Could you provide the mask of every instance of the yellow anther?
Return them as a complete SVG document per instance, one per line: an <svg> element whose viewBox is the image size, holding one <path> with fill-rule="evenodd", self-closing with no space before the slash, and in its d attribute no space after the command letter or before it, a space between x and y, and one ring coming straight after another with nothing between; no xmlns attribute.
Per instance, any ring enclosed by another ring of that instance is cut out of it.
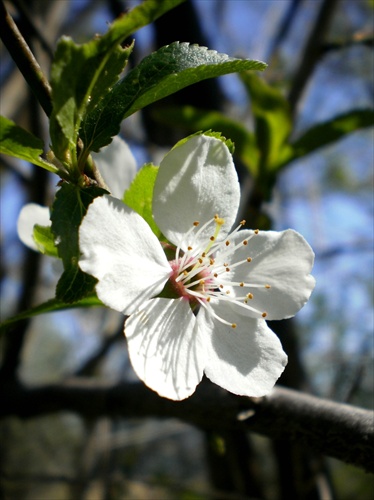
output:
<svg viewBox="0 0 374 500"><path fill-rule="evenodd" d="M223 225L225 221L224 220L224 219L219 217L217 213L214 217L215 222L219 225Z"/></svg>
<svg viewBox="0 0 374 500"><path fill-rule="evenodd" d="M249 257L245 260L247 260L247 262L251 262L252 260L253 259Z"/></svg>
<svg viewBox="0 0 374 500"><path fill-rule="evenodd" d="M191 251L192 249L192 247L190 246L188 246L188 250Z"/></svg>
<svg viewBox="0 0 374 500"><path fill-rule="evenodd" d="M223 289L223 285L221 284L218 286L222 289Z"/></svg>
<svg viewBox="0 0 374 500"><path fill-rule="evenodd" d="M208 302L212 301L211 300L210 296L209 298L208 296L206 300L208 301L206 302Z"/></svg>
<svg viewBox="0 0 374 500"><path fill-rule="evenodd" d="M259 234L259 230L257 229L255 230L254 231L254 232L256 235Z"/></svg>
<svg viewBox="0 0 374 500"><path fill-rule="evenodd" d="M187 270L184 270L183 273L184 276L187 276L188 274Z"/></svg>
<svg viewBox="0 0 374 500"><path fill-rule="evenodd" d="M213 265L215 262L216 261L212 258L210 258L209 261L210 261L210 265Z"/></svg>
<svg viewBox="0 0 374 500"><path fill-rule="evenodd" d="M206 284L205 283L205 280L200 280L199 284L202 285Z"/></svg>
<svg viewBox="0 0 374 500"><path fill-rule="evenodd" d="M244 282L241 282L239 286L242 287L244 287Z"/></svg>
<svg viewBox="0 0 374 500"><path fill-rule="evenodd" d="M238 326L237 325L236 323L232 323L231 327L234 329Z"/></svg>
<svg viewBox="0 0 374 500"><path fill-rule="evenodd" d="M263 318L267 317L267 313L265 312L263 312L262 315Z"/></svg>
<svg viewBox="0 0 374 500"><path fill-rule="evenodd" d="M251 300L252 298L253 300L253 294L252 293L248 293L246 297Z"/></svg>
<svg viewBox="0 0 374 500"><path fill-rule="evenodd" d="M206 253L204 251L202 254L203 259L204 258L206 257Z"/></svg>
<svg viewBox="0 0 374 500"><path fill-rule="evenodd" d="M199 225L199 221L194 221L193 224L195 227Z"/></svg>
<svg viewBox="0 0 374 500"><path fill-rule="evenodd" d="M271 285L267 284L265 284L265 288L268 289L272 288L271 287Z"/></svg>
<svg viewBox="0 0 374 500"><path fill-rule="evenodd" d="M201 265L203 263L203 259L202 258L198 258L198 261Z"/></svg>
<svg viewBox="0 0 374 500"><path fill-rule="evenodd" d="M230 294L230 290L226 290L226 292L225 292L227 295Z"/></svg>
<svg viewBox="0 0 374 500"><path fill-rule="evenodd" d="M241 222L240 220L240 225L244 226L246 224L246 220L242 220Z"/></svg>

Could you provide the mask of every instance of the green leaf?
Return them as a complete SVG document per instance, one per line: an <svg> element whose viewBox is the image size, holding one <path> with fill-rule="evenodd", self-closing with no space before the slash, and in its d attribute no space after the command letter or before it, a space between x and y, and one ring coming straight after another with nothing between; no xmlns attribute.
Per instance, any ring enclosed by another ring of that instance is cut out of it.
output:
<svg viewBox="0 0 374 500"><path fill-rule="evenodd" d="M176 105L154 110L153 115L154 119L160 122L176 128L180 128L184 131L191 132L195 130L219 130L226 137L230 138L233 142L235 146L235 154L248 169L253 176L256 172L255 167L258 163L259 153L255 143L254 135L243 126L241 122L232 119L217 111L202 110L191 106L176 107Z"/></svg>
<svg viewBox="0 0 374 500"><path fill-rule="evenodd" d="M66 303L55 298L51 299L44 303L23 312L6 320L0 324L0 333L4 333L18 322L39 315L73 308L84 307L92 307L103 306L102 302L98 299L96 295L92 294L74 303Z"/></svg>
<svg viewBox="0 0 374 500"><path fill-rule="evenodd" d="M123 201L140 215L144 218L159 239L161 236L161 232L154 221L152 213L152 208L153 190L158 171L158 167L151 164L145 164L139 171L127 191L125 192Z"/></svg>
<svg viewBox="0 0 374 500"><path fill-rule="evenodd" d="M80 126L85 113L94 108L103 96L116 82L125 65L132 50L132 45L124 50L120 45L112 46L105 37L95 39L83 45L77 45L69 37L64 37L59 41L56 51L51 73L51 78L53 109L51 116L50 131L54 154L67 166L78 166L78 160L76 151ZM83 149L88 151L90 146L83 143Z"/></svg>
<svg viewBox="0 0 374 500"><path fill-rule="evenodd" d="M57 247L58 255L62 259L64 267L64 272L57 285L56 292L56 298L65 302L76 302L93 291L96 281L94 278L86 274L79 268L78 263L80 254L79 247L79 227L89 205L93 199L106 193L103 189L96 187L80 188L74 185L68 183L64 183L56 196L52 209L51 217L54 240L58 242Z"/></svg>
<svg viewBox="0 0 374 500"><path fill-rule="evenodd" d="M165 12L179 4L182 0L147 0L113 23L106 34L81 45L77 45L69 37L63 37L57 47L51 73L51 79L53 108L50 124L50 132L54 153L66 167L81 169L92 149L90 142L83 141L83 149L77 159L77 148L78 136L81 123L86 114L92 111L115 84L124 68L133 48L133 44L123 49L120 45L130 34L156 19Z"/></svg>
<svg viewBox="0 0 374 500"><path fill-rule="evenodd" d="M54 237L50 226L41 226L35 223L33 230L33 236L36 244L40 252L47 255L54 257L58 257L57 247L55 246Z"/></svg>
<svg viewBox="0 0 374 500"><path fill-rule="evenodd" d="M326 146L343 138L347 135L362 128L370 127L374 126L374 110L363 109L361 110L354 110L337 116L330 120L314 126L308 130L292 144L293 152L289 157L288 162L292 161L297 158L307 155L319 148Z"/></svg>
<svg viewBox="0 0 374 500"><path fill-rule="evenodd" d="M268 173L274 170L281 160L289 151L288 139L292 129L292 120L288 102L279 90L269 85L259 76L255 74L246 72L241 74L242 80L250 96L252 112L255 120L255 133L258 151L260 152L257 174L265 180Z"/></svg>
<svg viewBox="0 0 374 500"><path fill-rule="evenodd" d="M12 121L0 115L0 153L1 153L27 161L54 173L59 173L58 168L54 165L49 163L40 156L43 152L44 144L42 140L18 126Z"/></svg>
<svg viewBox="0 0 374 500"><path fill-rule="evenodd" d="M82 125L81 135L85 143L90 144L95 151L108 144L113 136L117 134L122 120L138 110L183 88L208 78L216 77L230 73L248 70L262 70L266 67L265 63L259 61L235 59L200 46L176 42L158 50L141 61L139 65L131 71L120 81L113 88L99 104L93 113L88 114L86 119Z"/></svg>

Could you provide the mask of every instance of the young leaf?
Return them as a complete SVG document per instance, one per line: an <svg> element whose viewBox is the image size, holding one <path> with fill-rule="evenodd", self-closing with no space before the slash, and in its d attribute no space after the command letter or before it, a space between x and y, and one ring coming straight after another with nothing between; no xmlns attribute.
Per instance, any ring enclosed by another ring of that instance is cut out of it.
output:
<svg viewBox="0 0 374 500"><path fill-rule="evenodd" d="M52 231L56 242L59 257L63 260L64 272L57 285L56 292L56 298L65 302L76 302L93 291L96 280L92 277L82 272L78 265L80 253L79 248L79 237L78 233L80 224L86 212L89 205L95 197L103 195L106 191L98 187L80 188L68 183L64 183L58 192L54 203L52 209L51 219L52 223Z"/></svg>
<svg viewBox="0 0 374 500"><path fill-rule="evenodd" d="M50 226L41 226L35 223L33 230L33 236L36 244L39 250L43 254L48 255L54 257L58 257L58 254L53 234Z"/></svg>
<svg viewBox="0 0 374 500"><path fill-rule="evenodd" d="M83 149L78 160L76 151L79 131L81 123L86 114L93 110L118 79L126 64L134 44L123 49L120 45L130 34L149 23L170 9L179 4L181 0L147 0L113 23L105 35L98 37L82 45L77 45L69 37L63 37L57 47L51 73L51 80L53 104L53 110L51 115L50 132L54 152L59 159L67 166L77 167L77 162L84 162L91 148L90 142L83 141Z"/></svg>
<svg viewBox="0 0 374 500"><path fill-rule="evenodd" d="M158 171L158 167L151 164L145 164L139 171L128 189L124 195L123 201L145 219L155 234L160 238L161 233L154 221L152 213L152 207L153 189Z"/></svg>
<svg viewBox="0 0 374 500"><path fill-rule="evenodd" d="M82 125L81 137L86 144L91 144L92 149L96 151L110 142L111 138L118 133L121 121L138 110L187 86L205 79L245 70L262 70L266 67L265 63L259 61L235 59L200 46L176 42L158 50L141 61L139 65L131 71L120 81L113 88L99 104L93 112L88 114Z"/></svg>
<svg viewBox="0 0 374 500"><path fill-rule="evenodd" d="M67 309L81 307L88 307L103 306L102 302L97 298L95 294L92 294L74 303L66 303L55 298L36 306L6 320L0 324L0 333L4 333L18 322L35 316Z"/></svg>
<svg viewBox="0 0 374 500"><path fill-rule="evenodd" d="M43 152L43 141L17 125L12 121L0 115L0 153L1 153L27 161L54 173L59 173L58 168L54 165L49 163L40 156Z"/></svg>

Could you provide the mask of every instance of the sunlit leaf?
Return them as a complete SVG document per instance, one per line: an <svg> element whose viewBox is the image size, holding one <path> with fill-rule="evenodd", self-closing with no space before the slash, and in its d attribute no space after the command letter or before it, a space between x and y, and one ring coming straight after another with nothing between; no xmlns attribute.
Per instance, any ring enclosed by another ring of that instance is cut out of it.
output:
<svg viewBox="0 0 374 500"><path fill-rule="evenodd" d="M185 87L206 79L240 71L251 70L262 70L266 67L265 63L259 61L236 59L199 46L186 43L175 42L158 50L144 59L118 83L113 88L99 104L93 113L89 114L82 125L81 136L85 144L90 144L95 151L109 143L112 137L118 133L121 121L138 110L175 92Z"/></svg>
<svg viewBox="0 0 374 500"><path fill-rule="evenodd" d="M44 145L43 141L17 125L12 121L0 115L0 153L4 154L24 160L34 164L54 173L58 173L58 168L54 165L49 163L40 156L43 152Z"/></svg>
<svg viewBox="0 0 374 500"><path fill-rule="evenodd" d="M152 213L152 206L153 190L158 170L158 167L151 164L146 164L140 169L129 188L124 195L124 202L130 207L143 217L157 236L160 237L161 233L154 221Z"/></svg>

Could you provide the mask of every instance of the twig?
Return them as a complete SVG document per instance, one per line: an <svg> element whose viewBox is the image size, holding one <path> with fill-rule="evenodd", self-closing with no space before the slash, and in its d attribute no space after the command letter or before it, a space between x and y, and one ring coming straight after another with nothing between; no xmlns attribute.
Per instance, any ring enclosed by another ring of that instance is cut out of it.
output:
<svg viewBox="0 0 374 500"><path fill-rule="evenodd" d="M2 0L0 2L0 36L12 57L47 115L49 117L52 111L51 88L48 81L25 40L11 17L7 11Z"/></svg>
<svg viewBox="0 0 374 500"><path fill-rule="evenodd" d="M124 383L109 387L99 387L96 381L79 379L72 383L34 388L27 388L14 382L8 385L2 384L0 395L1 405L0 416L14 415L24 418L60 411L73 411L87 418L96 419L100 416L177 418L201 428L219 431L232 430L242 430L256 432L274 439L289 439L316 451L370 471L374 470L374 426L373 415L371 411L322 399L293 390L277 387L268 397L256 399L234 396L206 381L199 386L195 394L187 400L176 402L160 397L140 383Z"/></svg>

